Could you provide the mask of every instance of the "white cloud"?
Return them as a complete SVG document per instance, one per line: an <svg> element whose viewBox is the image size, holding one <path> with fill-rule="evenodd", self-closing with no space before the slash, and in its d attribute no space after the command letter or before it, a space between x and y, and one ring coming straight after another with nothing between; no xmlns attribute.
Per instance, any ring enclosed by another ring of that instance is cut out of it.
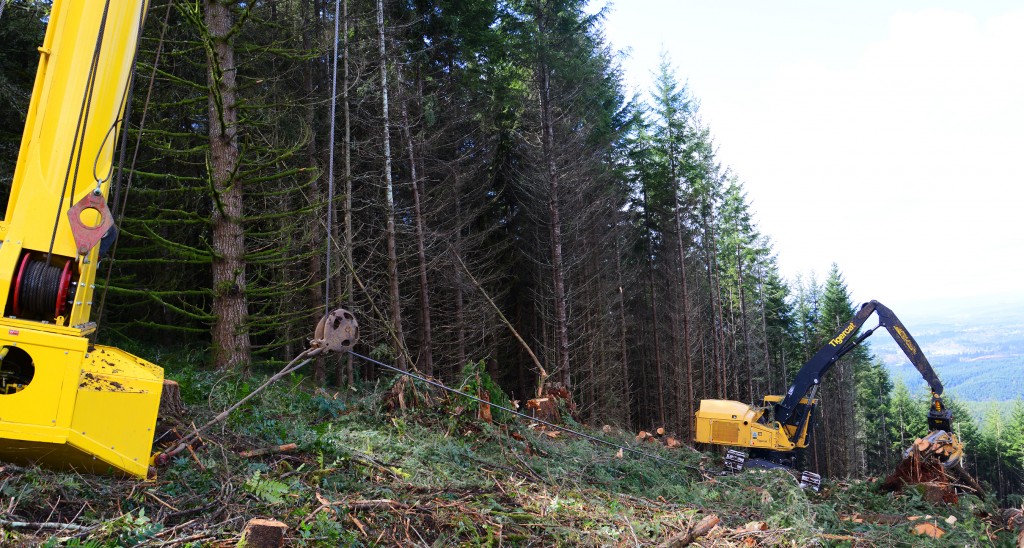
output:
<svg viewBox="0 0 1024 548"><path fill-rule="evenodd" d="M787 275L814 269L824 273L832 261L838 262L857 299L878 298L884 302L940 299L953 296L1024 293L1019 281L1024 273L1024 230L1020 229L1024 198L1024 105L1024 9L985 19L955 11L932 9L892 14L885 38L863 46L855 61L839 67L813 55L781 60L767 79L751 82L743 89L717 89L712 79L707 91L696 89L724 160L745 180L763 231L777 241L780 261Z"/></svg>

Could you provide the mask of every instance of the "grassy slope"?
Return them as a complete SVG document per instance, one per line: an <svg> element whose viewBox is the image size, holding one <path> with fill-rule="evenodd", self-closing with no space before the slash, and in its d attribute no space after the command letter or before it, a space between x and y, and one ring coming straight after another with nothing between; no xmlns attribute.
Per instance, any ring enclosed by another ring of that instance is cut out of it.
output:
<svg viewBox="0 0 1024 548"><path fill-rule="evenodd" d="M933 507L915 494L897 497L878 494L869 481L829 482L821 494L804 493L785 472L769 472L710 478L692 470L697 467L717 468L709 458L685 448L670 450L648 443L644 449L681 462L676 466L636 457L617 458L613 450L565 435L553 438L518 421L492 425L475 420L471 403L439 400L406 413L383 411L382 391L369 388L343 396L311 390L298 377L283 380L205 437L206 444L161 470L157 481L139 482L0 464L0 520L0 544L226 546L235 546L247 519L268 516L287 523L290 541L297 545L638 545L657 544L689 528L709 512L723 520L703 543L718 545L811 545L920 546L925 539L911 534L912 522L884 525L841 518L851 515L927 516L947 533L936 545L1012 545L1013 539L980 517L997 510L969 497L954 507ZM171 376L179 379L194 422L207 419L258 383L171 367ZM299 450L248 460L237 455L242 450L290 441L299 444ZM75 531L10 526L13 521L73 523ZM631 434L597 434L621 443L632 443ZM955 515L954 526L941 521Z"/></svg>

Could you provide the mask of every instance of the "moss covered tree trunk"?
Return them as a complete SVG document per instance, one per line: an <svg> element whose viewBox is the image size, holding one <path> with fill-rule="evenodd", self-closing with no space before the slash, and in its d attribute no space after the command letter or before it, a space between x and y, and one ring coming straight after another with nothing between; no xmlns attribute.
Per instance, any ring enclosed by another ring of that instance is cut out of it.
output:
<svg viewBox="0 0 1024 548"><path fill-rule="evenodd" d="M204 5L208 62L208 103L210 154L209 175L213 205L211 224L213 254L212 269L214 298L213 309L215 319L212 333L215 365L222 369L247 369L250 361L250 341L246 326L247 317L245 239L243 224L243 184L236 174L240 156L237 136L238 118L236 88L236 70L232 40L233 19L228 2L221 0L205 0Z"/></svg>

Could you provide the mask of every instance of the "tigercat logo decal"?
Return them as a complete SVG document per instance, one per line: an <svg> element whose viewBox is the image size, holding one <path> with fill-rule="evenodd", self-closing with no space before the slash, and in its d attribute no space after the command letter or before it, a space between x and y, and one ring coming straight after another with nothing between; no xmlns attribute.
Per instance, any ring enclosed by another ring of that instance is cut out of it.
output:
<svg viewBox="0 0 1024 548"><path fill-rule="evenodd" d="M852 321L845 329L834 338L829 341L829 344L834 347L836 347L843 343L846 339L855 329L855 325Z"/></svg>
<svg viewBox="0 0 1024 548"><path fill-rule="evenodd" d="M910 339L909 334L903 329L899 325L895 325L894 329L897 333L909 351L911 355L916 355L917 351L916 347Z"/></svg>

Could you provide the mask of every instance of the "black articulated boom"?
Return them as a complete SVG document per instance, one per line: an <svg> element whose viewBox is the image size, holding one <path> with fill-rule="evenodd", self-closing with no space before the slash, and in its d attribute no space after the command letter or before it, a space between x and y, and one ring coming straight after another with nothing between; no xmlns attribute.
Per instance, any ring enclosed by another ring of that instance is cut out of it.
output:
<svg viewBox="0 0 1024 548"><path fill-rule="evenodd" d="M843 356L854 349L880 327L885 327L901 349L930 386L932 393L932 402L928 416L929 430L951 431L952 414L944 405L941 398L943 386L921 349L910 333L889 308L874 300L863 305L846 326L823 346L799 371L783 399L774 406L774 419L780 423L798 426L800 422L808 420L809 413L798 412L803 406L799 403L811 392L811 401L825 373ZM856 333L871 314L878 313L879 325L854 338Z"/></svg>
<svg viewBox="0 0 1024 548"><path fill-rule="evenodd" d="M696 442L750 449L751 460L747 463L771 467L795 465L795 451L807 447L813 427L818 390L823 377L838 360L855 348L880 327L884 327L930 386L932 395L927 419L931 436L942 435L951 448L943 464L950 466L960 462L963 446L952 432L952 414L942 402L943 386L918 344L891 310L877 301L870 301L862 306L848 323L803 365L784 396L765 396L762 408L731 400L702 400L696 416ZM742 452L731 450L727 456L726 466L734 470L742 468L746 458ZM857 332L873 313L878 314L879 324L858 336ZM804 475L813 478L808 483L816 488L821 479L806 471Z"/></svg>

